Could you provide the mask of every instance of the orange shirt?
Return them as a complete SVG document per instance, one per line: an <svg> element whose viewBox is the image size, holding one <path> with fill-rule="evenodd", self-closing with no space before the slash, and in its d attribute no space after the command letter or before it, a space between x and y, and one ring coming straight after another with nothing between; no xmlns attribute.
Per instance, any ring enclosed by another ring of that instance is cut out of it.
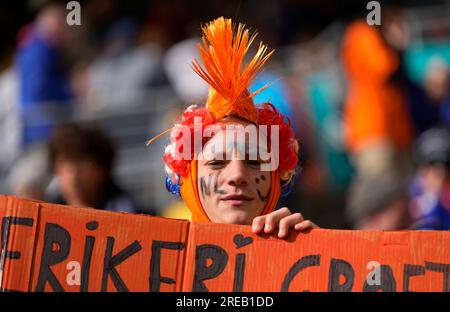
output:
<svg viewBox="0 0 450 312"><path fill-rule="evenodd" d="M348 78L348 93L345 103L344 114L345 138L350 151L355 152L374 141L383 140L390 142L397 148L406 148L410 145L412 137L411 125L401 89L397 86L388 83L389 76L398 69L399 63L397 54L385 44L379 32L374 26L370 26L364 21L356 21L349 26L344 37L342 54L343 62Z"/></svg>

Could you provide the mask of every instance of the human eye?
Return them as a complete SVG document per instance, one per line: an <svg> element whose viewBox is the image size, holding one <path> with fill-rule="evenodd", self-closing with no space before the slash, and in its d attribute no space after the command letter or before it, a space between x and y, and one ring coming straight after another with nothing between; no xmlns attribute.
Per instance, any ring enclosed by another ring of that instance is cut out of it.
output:
<svg viewBox="0 0 450 312"><path fill-rule="evenodd" d="M247 164L251 167L255 167L259 168L260 164L261 166L261 161L259 160L247 160Z"/></svg>
<svg viewBox="0 0 450 312"><path fill-rule="evenodd" d="M226 163L224 160L212 160L207 162L207 166L213 168L213 169L220 168L224 167Z"/></svg>

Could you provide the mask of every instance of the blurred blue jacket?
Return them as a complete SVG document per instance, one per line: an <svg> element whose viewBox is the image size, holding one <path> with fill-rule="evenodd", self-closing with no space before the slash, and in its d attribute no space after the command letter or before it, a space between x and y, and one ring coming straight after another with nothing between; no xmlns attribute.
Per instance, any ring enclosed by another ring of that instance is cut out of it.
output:
<svg viewBox="0 0 450 312"><path fill-rule="evenodd" d="M68 80L65 74L61 69L61 55L58 49L42 38L35 31L30 30L20 44L16 56L16 61L19 77L19 110L23 125L23 131L22 142L24 146L35 141L46 139L50 133L52 126L57 120L55 120L55 113L48 104L52 102L62 105L68 105L71 97Z"/></svg>
<svg viewBox="0 0 450 312"><path fill-rule="evenodd" d="M418 230L450 230L450 187L448 186L444 188L438 196L434 196L425 192L417 179L412 184L411 190L412 199L410 209L414 222L411 228Z"/></svg>

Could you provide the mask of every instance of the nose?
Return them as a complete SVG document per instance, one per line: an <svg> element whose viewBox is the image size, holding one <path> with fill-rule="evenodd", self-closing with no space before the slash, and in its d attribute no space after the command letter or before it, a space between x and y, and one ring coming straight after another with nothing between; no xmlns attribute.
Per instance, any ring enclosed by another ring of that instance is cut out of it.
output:
<svg viewBox="0 0 450 312"><path fill-rule="evenodd" d="M81 173L80 166L76 163L67 163L65 166L65 175L67 180L70 181L71 184L78 187L80 184L80 179Z"/></svg>
<svg viewBox="0 0 450 312"><path fill-rule="evenodd" d="M225 174L226 178L226 183L235 187L248 185L248 176L246 170L245 164L243 160L240 160L232 159L227 166Z"/></svg>

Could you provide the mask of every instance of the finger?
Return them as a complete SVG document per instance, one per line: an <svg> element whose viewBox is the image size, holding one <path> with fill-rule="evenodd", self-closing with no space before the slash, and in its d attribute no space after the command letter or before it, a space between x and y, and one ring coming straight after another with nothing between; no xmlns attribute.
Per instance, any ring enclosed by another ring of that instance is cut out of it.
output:
<svg viewBox="0 0 450 312"><path fill-rule="evenodd" d="M253 219L252 226L252 232L256 234L260 233L264 229L265 221L265 216L258 216Z"/></svg>
<svg viewBox="0 0 450 312"><path fill-rule="evenodd" d="M264 232L267 233L271 233L275 230L278 223L281 219L291 214L290 210L286 207L277 210L266 215L265 218L265 223Z"/></svg>
<svg viewBox="0 0 450 312"><path fill-rule="evenodd" d="M309 230L315 228L319 228L319 226L318 226L311 221L309 220L305 220L299 223L295 224L294 228L298 231L304 231Z"/></svg>
<svg viewBox="0 0 450 312"><path fill-rule="evenodd" d="M280 220L279 225L278 237L280 238L284 238L288 235L289 229L300 223L304 220L302 215L299 213L295 213L291 215L284 218Z"/></svg>

